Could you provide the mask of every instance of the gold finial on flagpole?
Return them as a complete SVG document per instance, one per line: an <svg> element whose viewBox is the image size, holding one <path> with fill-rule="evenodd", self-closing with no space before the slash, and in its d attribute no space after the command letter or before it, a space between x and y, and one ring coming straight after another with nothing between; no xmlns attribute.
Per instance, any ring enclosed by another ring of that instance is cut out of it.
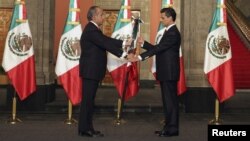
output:
<svg viewBox="0 0 250 141"><path fill-rule="evenodd" d="M72 124L77 123L77 121L76 120L72 118L72 102L71 104L70 100L68 100L68 119L65 120L64 123L69 125Z"/></svg>
<svg viewBox="0 0 250 141"><path fill-rule="evenodd" d="M123 9L131 9L131 6L126 6L124 5L120 8Z"/></svg>
<svg viewBox="0 0 250 141"><path fill-rule="evenodd" d="M76 22L70 21L72 22L67 22L67 24L72 25L80 25L80 22Z"/></svg>
<svg viewBox="0 0 250 141"><path fill-rule="evenodd" d="M167 4L162 6L165 8L173 8L173 4Z"/></svg>
<svg viewBox="0 0 250 141"><path fill-rule="evenodd" d="M70 8L69 11L72 12L80 12L80 8Z"/></svg>
<svg viewBox="0 0 250 141"><path fill-rule="evenodd" d="M16 22L19 23L26 23L28 21L25 19L17 19Z"/></svg>
<svg viewBox="0 0 250 141"><path fill-rule="evenodd" d="M216 98L215 103L215 118L209 121L209 124L215 125L219 125L223 122L222 121L219 117L219 102L218 98Z"/></svg>
<svg viewBox="0 0 250 141"><path fill-rule="evenodd" d="M217 25L220 26L226 26L228 24L224 22L218 22Z"/></svg>
<svg viewBox="0 0 250 141"><path fill-rule="evenodd" d="M226 8L225 4L220 4L216 6L218 7L216 8Z"/></svg>
<svg viewBox="0 0 250 141"><path fill-rule="evenodd" d="M7 122L10 124L15 124L19 122L23 122L21 120L17 118L16 113L16 90L14 93L12 104L12 116Z"/></svg>

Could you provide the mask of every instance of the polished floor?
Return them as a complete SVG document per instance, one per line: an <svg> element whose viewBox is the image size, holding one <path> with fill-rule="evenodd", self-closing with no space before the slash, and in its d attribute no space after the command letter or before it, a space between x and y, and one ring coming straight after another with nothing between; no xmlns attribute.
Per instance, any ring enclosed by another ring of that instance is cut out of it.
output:
<svg viewBox="0 0 250 141"><path fill-rule="evenodd" d="M180 129L179 136L171 137L159 137L154 134L154 131L162 128L162 120L163 118L160 97L160 92L158 88L154 89L141 89L138 96L125 103L122 119L123 123L120 125L115 124L117 109L117 96L114 88L100 88L97 94L96 101L96 111L94 117L94 125L96 130L100 130L105 136L101 138L92 138L82 137L77 135L77 123L65 124L64 121L68 119L67 110L68 110L66 97L62 89L57 90L56 95L56 100L46 105L46 109L42 111L37 111L17 110L17 117L23 122L18 122L15 124L8 123L8 120L11 116L11 110L0 109L0 141L95 141L99 140L108 141L161 141L165 140L172 141L207 141L207 128L210 120L214 119L214 113L208 112L198 112L190 113L186 111L183 103L183 99L180 99ZM250 125L249 94L241 96L245 98L240 98L241 95L236 96L226 105L227 109L219 115L220 123L223 124ZM72 119L78 120L78 115L79 107L74 105L73 110Z"/></svg>
<svg viewBox="0 0 250 141"><path fill-rule="evenodd" d="M95 114L94 125L96 129L104 133L105 136L101 138L93 138L81 137L77 135L77 123L72 123L71 125L63 123L67 118L67 114L22 114L20 113L18 117L23 122L18 122L15 124L10 124L6 121L8 121L9 115L0 115L0 140L3 141L61 141L84 141L88 140L95 141L99 140L110 141L161 141L165 140L172 141L207 141L207 130L208 122L213 118L213 114L182 113L180 115L180 132L179 136L175 137L160 137L156 136L153 132L158 129L162 128L162 114L148 113L125 113L122 121L125 122L120 125L115 124L115 113L101 113ZM249 112L244 114L225 114L221 115L220 119L222 119L222 124L250 124L250 116ZM78 115L74 114L72 119L77 119Z"/></svg>

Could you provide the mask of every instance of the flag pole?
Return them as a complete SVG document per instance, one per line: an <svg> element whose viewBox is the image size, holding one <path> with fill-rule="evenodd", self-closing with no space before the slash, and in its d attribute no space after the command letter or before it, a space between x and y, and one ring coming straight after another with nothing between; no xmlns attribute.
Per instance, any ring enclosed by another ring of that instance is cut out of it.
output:
<svg viewBox="0 0 250 141"><path fill-rule="evenodd" d="M123 120L122 119L122 114L124 105L124 101L126 92L128 86L128 82L129 70L126 70L125 80L124 87L122 95L122 96L121 100L119 97L118 102L117 118L115 122L116 125L119 125L126 122ZM135 21L132 33L132 37L133 41L132 40L130 48L128 48L127 52L130 53L139 53L136 51L139 51L136 45L136 40L138 33L140 23L144 23L143 22L139 17L133 17L131 18Z"/></svg>
<svg viewBox="0 0 250 141"><path fill-rule="evenodd" d="M72 118L72 104L70 100L68 100L68 119L65 120L64 123L69 125L77 123L77 121L76 120Z"/></svg>
<svg viewBox="0 0 250 141"><path fill-rule="evenodd" d="M215 115L214 119L210 120L210 122L209 123L213 125L219 125L223 122L222 121L219 117L219 101L217 97L215 100Z"/></svg>
<svg viewBox="0 0 250 141"><path fill-rule="evenodd" d="M118 101L117 116L115 122L116 125L120 125L125 123L125 120L122 119L122 114L124 105L124 101L127 88L128 82L128 78L129 72L127 69L126 73L124 87L122 95L122 98L119 98Z"/></svg>
<svg viewBox="0 0 250 141"><path fill-rule="evenodd" d="M16 92L15 90L12 102L12 116L7 122L10 124L15 124L19 122L23 122L18 118L17 119L16 112L16 100L17 102L16 97Z"/></svg>

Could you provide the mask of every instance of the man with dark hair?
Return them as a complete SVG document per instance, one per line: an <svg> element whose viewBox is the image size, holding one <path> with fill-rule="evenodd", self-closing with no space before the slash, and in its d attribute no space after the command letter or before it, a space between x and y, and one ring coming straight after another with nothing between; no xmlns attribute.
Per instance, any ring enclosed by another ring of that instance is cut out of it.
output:
<svg viewBox="0 0 250 141"><path fill-rule="evenodd" d="M139 61L139 60L143 61L151 56L156 55L156 78L160 83L162 98L164 112L165 120L165 124L162 130L154 132L160 137L177 136L179 133L179 116L177 90L177 83L179 79L180 70L179 61L179 52L181 41L181 37L180 33L175 24L176 14L175 10L172 8L164 8L160 11L161 13L161 23L165 26L165 30L163 35L161 39L157 45L153 45L149 43L140 37L138 40L138 43L141 44L142 48L148 51L143 53L138 56L131 57L127 60L134 61Z"/></svg>
<svg viewBox="0 0 250 141"><path fill-rule="evenodd" d="M94 111L94 102L98 86L101 81L104 77L106 72L107 60L106 51L107 51L121 58L126 58L127 54L123 49L123 46L129 46L132 40L126 41L118 40L105 36L99 28L102 24L104 19L103 11L101 7L96 6L92 6L88 11L87 18L89 22L85 27L81 36L80 45L81 43L81 53L79 66L80 68L80 76L82 79L82 101L80 107L79 124L78 129L78 133L80 136L93 137L100 137L105 136L101 132L94 129L92 120Z"/></svg>

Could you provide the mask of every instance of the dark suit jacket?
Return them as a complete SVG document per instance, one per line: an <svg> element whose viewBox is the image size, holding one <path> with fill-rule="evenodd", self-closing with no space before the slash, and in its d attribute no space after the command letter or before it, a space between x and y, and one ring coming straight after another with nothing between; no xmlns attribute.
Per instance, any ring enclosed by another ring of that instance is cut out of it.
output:
<svg viewBox="0 0 250 141"><path fill-rule="evenodd" d="M156 55L156 79L160 81L173 80L179 80L180 67L179 64L179 51L181 40L180 32L179 31L175 24L163 34L163 36L158 45L153 45L145 41L143 47L143 48L147 50L147 51L141 54L142 60L144 60L151 56Z"/></svg>
<svg viewBox="0 0 250 141"><path fill-rule="evenodd" d="M106 71L107 60L106 51L108 51L118 57L121 57L123 52L122 47L122 42L121 40L117 40L106 36L91 22L89 22L85 27L81 36L80 45L81 43L81 53L79 66L80 68L80 76L83 78L91 79L96 80L101 80L104 78Z"/></svg>

